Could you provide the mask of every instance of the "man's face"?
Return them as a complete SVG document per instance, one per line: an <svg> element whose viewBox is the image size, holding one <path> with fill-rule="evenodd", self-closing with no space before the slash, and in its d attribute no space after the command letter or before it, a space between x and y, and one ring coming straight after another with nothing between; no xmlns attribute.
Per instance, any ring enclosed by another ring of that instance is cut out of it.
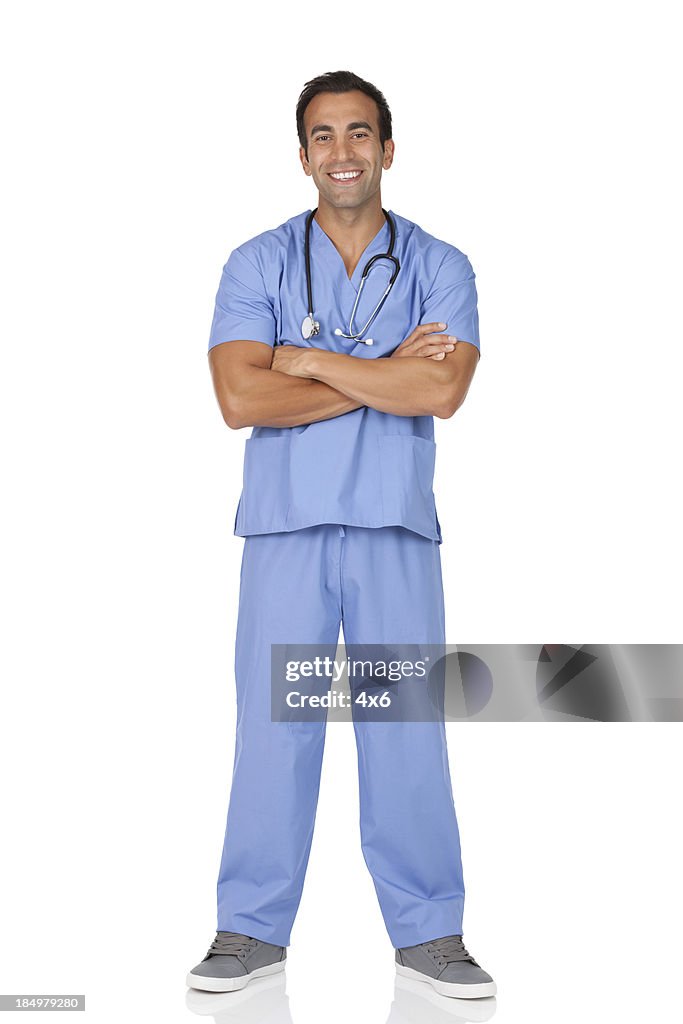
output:
<svg viewBox="0 0 683 1024"><path fill-rule="evenodd" d="M392 140L386 140L383 150L380 144L377 104L370 97L359 91L355 90L344 94L324 93L316 95L306 108L304 122L308 147L308 159L304 149L300 146L300 157L306 174L312 176L322 198L335 208L358 208L379 192L382 170L391 167L394 148ZM340 179L332 176L332 172L352 172L361 172L352 178Z"/></svg>

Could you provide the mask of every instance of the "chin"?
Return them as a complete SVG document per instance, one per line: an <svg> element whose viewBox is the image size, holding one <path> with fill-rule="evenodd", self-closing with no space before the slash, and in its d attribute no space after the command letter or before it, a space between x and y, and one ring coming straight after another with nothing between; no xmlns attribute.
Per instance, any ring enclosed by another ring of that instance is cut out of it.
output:
<svg viewBox="0 0 683 1024"><path fill-rule="evenodd" d="M365 197L353 196L335 195L331 196L321 193L328 202L331 205L337 208L353 208L362 205L365 200Z"/></svg>

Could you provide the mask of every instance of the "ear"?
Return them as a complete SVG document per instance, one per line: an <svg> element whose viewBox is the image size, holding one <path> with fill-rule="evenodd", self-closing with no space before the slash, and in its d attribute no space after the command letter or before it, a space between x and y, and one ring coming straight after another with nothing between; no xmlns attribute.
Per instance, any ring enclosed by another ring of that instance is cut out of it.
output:
<svg viewBox="0 0 683 1024"><path fill-rule="evenodd" d="M299 155L302 166L306 175L311 176L312 172L311 173L310 165L306 157L305 149L301 146L299 148Z"/></svg>
<svg viewBox="0 0 683 1024"><path fill-rule="evenodd" d="M384 142L384 154L382 166L384 170L388 170L392 165L394 154L394 143L391 139Z"/></svg>

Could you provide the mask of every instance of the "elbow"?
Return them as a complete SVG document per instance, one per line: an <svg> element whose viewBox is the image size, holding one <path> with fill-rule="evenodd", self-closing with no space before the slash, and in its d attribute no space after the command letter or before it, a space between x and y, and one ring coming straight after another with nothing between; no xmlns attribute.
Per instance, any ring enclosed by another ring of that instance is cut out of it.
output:
<svg viewBox="0 0 683 1024"><path fill-rule="evenodd" d="M226 425L233 430L237 430L247 425L246 423L232 415L228 415L224 414L223 418Z"/></svg>
<svg viewBox="0 0 683 1024"><path fill-rule="evenodd" d="M223 418L226 425L231 429L236 430L249 425L245 407L243 403L234 395L225 395L221 398L220 405Z"/></svg>
<svg viewBox="0 0 683 1024"><path fill-rule="evenodd" d="M439 392L433 413L438 418L443 419L447 419L451 418L464 402L465 394L459 389L448 388Z"/></svg>

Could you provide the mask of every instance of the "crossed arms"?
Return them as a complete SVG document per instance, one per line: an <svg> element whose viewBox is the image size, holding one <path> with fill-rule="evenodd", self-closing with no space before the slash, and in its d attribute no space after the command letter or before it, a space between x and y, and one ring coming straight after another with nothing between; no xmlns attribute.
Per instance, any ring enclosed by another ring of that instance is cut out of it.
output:
<svg viewBox="0 0 683 1024"><path fill-rule="evenodd" d="M408 416L431 415L446 419L452 416L465 399L479 359L477 346L436 332L446 326L440 323L420 324L388 358L366 359L322 349L289 345L274 347L258 341L238 340L215 345L209 352L209 362L216 396L226 425L234 429L249 426L285 427L302 425L330 418L364 406L388 413Z"/></svg>

